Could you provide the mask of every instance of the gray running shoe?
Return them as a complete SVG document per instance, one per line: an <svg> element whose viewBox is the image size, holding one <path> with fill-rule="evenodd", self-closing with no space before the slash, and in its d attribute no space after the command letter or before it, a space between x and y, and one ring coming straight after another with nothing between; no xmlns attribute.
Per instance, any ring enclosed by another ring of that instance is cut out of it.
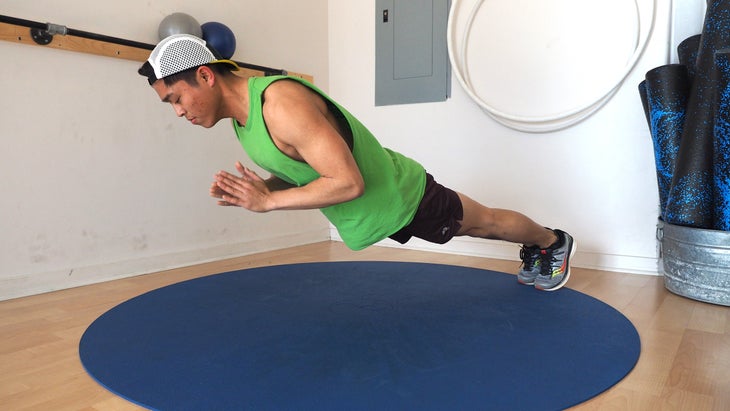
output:
<svg viewBox="0 0 730 411"><path fill-rule="evenodd" d="M526 246L522 245L520 252L520 257L522 261L522 265L520 270L517 275L518 282L525 285L534 285L536 277L537 277L540 271L540 248L536 246Z"/></svg>
<svg viewBox="0 0 730 411"><path fill-rule="evenodd" d="M571 235L560 230L553 230L558 235L560 247L555 248L549 248L540 250L539 260L540 268L540 272L536 278L534 284L537 289L548 291L554 291L564 286L568 281L570 274L570 259L575 252L576 245Z"/></svg>

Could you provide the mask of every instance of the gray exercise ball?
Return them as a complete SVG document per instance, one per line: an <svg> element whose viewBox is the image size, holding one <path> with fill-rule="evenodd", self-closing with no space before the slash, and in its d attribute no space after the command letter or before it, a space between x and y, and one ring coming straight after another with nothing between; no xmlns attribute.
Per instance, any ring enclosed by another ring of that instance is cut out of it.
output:
<svg viewBox="0 0 730 411"><path fill-rule="evenodd" d="M158 29L158 35L160 40L161 40L175 34L191 34L198 37L202 37L202 31L201 26L196 19L189 15L181 12L177 12L169 15L162 20Z"/></svg>

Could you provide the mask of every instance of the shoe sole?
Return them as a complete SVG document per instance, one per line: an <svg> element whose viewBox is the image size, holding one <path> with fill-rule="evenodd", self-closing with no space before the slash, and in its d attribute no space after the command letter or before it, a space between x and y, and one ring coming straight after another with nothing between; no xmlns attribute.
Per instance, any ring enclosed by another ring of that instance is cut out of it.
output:
<svg viewBox="0 0 730 411"><path fill-rule="evenodd" d="M518 278L518 283L522 284L523 285L533 286L535 283L535 281L529 282L522 281L522 280Z"/></svg>
<svg viewBox="0 0 730 411"><path fill-rule="evenodd" d="M570 275L570 262L577 248L577 244L574 239L571 247L571 251L568 258L567 270L564 277L562 281L553 287L549 288L542 288L536 285L535 288L542 291L555 291L561 288L568 282Z"/></svg>

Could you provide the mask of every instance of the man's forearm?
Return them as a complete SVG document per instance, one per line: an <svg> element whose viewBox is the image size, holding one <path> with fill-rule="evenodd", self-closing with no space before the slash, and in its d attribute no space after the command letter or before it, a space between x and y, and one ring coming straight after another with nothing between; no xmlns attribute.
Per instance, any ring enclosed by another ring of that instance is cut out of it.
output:
<svg viewBox="0 0 730 411"><path fill-rule="evenodd" d="M272 175L271 177L265 180L266 185L270 191L277 191L295 187L295 185L289 183L282 179Z"/></svg>
<svg viewBox="0 0 730 411"><path fill-rule="evenodd" d="M355 183L351 184L343 184L331 178L321 177L305 185L301 186L290 186L290 189L274 191L270 192L268 206L270 210L297 210L322 208L352 200L363 194L363 188Z"/></svg>

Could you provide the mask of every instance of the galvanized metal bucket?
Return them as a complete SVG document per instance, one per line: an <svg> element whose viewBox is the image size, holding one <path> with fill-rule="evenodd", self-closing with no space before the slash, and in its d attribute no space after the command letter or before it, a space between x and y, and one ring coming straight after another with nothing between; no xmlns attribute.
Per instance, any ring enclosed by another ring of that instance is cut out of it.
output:
<svg viewBox="0 0 730 411"><path fill-rule="evenodd" d="M694 228L669 224L659 220L657 232L657 237L660 243L665 286L669 291L682 296L701 301L723 305L730 306L730 232Z"/></svg>

